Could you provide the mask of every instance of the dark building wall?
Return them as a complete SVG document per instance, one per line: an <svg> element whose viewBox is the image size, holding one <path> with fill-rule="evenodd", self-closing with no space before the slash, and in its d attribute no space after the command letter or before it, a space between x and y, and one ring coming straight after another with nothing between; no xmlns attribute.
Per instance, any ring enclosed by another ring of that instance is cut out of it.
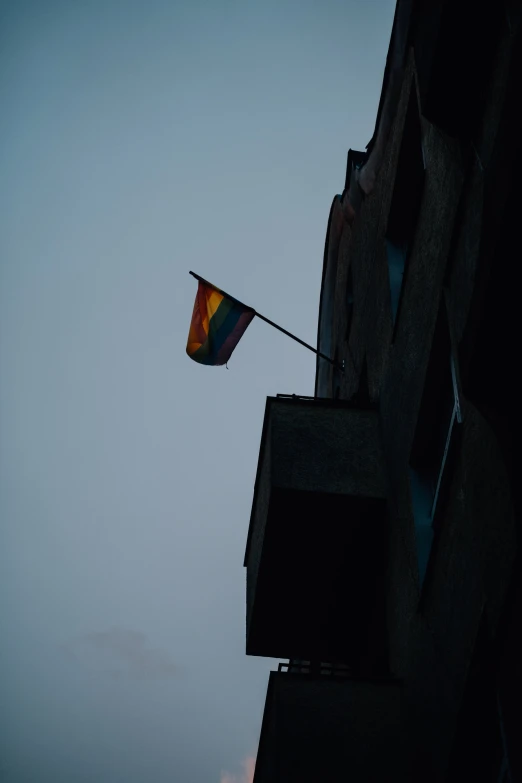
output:
<svg viewBox="0 0 522 783"><path fill-rule="evenodd" d="M379 431L372 436L384 461L387 511L380 586L386 607L386 674L401 680L401 742L411 760L412 779L429 783L452 783L463 780L508 783L522 779L522 758L518 729L522 687L521 649L522 553L520 545L520 504L514 483L518 401L520 217L522 213L522 113L519 109L522 80L522 2L503 0L492 6L464 1L398 0L375 132L366 153L349 152L345 191L333 199L325 242L318 333L318 348L346 365L343 374L319 357L317 362L316 397L329 397L373 413ZM358 430L322 423L324 404L317 401L291 413L292 425L311 435L305 448L293 432L273 442L266 417L247 555L248 611L252 613L264 545L274 562L284 548L281 572L291 581L280 592L289 594L292 575L303 574L319 552L296 547L297 527L283 539L272 520L271 547L266 547L267 517L277 478L301 482L297 490L330 498L359 493L338 477L356 460ZM354 509L325 499L323 509L339 527L327 533L320 511L310 513L310 541L318 532L315 516L321 519L323 538L350 550L350 571L356 572L358 543L339 534ZM290 725L295 748L321 741L321 719L306 721L298 709L285 723L275 718L263 732L275 748ZM330 595L310 586L307 602L312 606L316 592L327 615L336 604L334 579ZM366 655L366 677L375 664L365 647L361 655L344 660L360 677ZM264 571L265 619L277 612L269 607L274 579L268 564ZM294 704L307 697L300 680L286 680ZM268 779L277 779L273 753L258 758ZM341 698L333 717L332 731L348 719ZM358 764L355 744L346 760L348 776ZM330 571L328 545L319 554L326 566L321 579ZM272 466L271 448L277 450L283 469ZM270 688L264 719L274 706ZM327 647L309 651L328 656ZM342 570L344 561L339 555L335 568ZM283 510L276 519L294 518ZM306 606L301 618L306 627Z"/></svg>
<svg viewBox="0 0 522 783"><path fill-rule="evenodd" d="M516 319L517 310L519 241L521 136L518 103L522 81L520 15L500 4L492 13L487 50L471 96L473 117L458 116L458 128L447 121L459 94L473 78L467 64L456 77L445 102L440 62L445 41L452 43L447 60L457 70L455 34L446 30L453 20L449 3L442 7L437 30L430 29L428 10L420 2L416 7L414 45L406 57L401 88L379 175L351 224L344 224L335 261L337 285L332 313L334 350L347 366L343 377L330 376L330 387L321 392L349 400L365 391L379 406L382 436L390 480L389 517L388 627L392 673L404 679L409 719L409 736L416 753L418 779L443 781L450 771L472 658L476 651L479 628L485 626L494 643L510 593L517 590L518 525L513 480L513 423L518 351ZM435 398L443 396L443 377L454 358L454 386L458 391L461 421L455 421L437 502L426 574L422 573L419 556L420 535L412 493L412 465L425 418L441 417L437 427L450 426ZM402 289L394 312L387 243L409 233ZM418 191L418 208L413 226L397 226L397 208L405 204L409 184ZM419 132L425 171L421 182L415 172L411 146ZM473 7L460 5L456 25L458 32ZM485 23L479 8L473 23L484 37ZM423 58L423 34L436 40ZM514 679L518 676L508 644L502 660L510 659ZM513 706L510 701L507 733L511 733ZM461 40L460 56L466 58L466 40ZM431 391L439 373L441 391ZM416 109L418 130L413 129L412 111ZM492 681L501 678L499 663ZM476 59L476 40L469 55ZM442 329L447 333L446 343L439 338Z"/></svg>
<svg viewBox="0 0 522 783"><path fill-rule="evenodd" d="M335 349L333 335L333 324L332 313L335 299L339 244L340 244L344 220L340 196L335 196L332 203L326 235L321 289L322 293L319 315L318 338L318 350L327 356L335 356ZM332 381L332 365L321 359L317 366L316 391L317 396L329 396L328 391L331 387Z"/></svg>
<svg viewBox="0 0 522 783"><path fill-rule="evenodd" d="M245 563L247 570L247 650L248 654L343 662L360 671L372 671L371 661L381 671L388 671L384 613L383 577L386 569L387 525L386 502L388 490L377 411L343 402L330 403L298 398L269 398L267 403Z"/></svg>
<svg viewBox="0 0 522 783"><path fill-rule="evenodd" d="M402 689L400 683L342 679L271 672L267 695L254 783L336 783L341 780L352 780L360 783L390 780L409 781L407 755L402 728Z"/></svg>

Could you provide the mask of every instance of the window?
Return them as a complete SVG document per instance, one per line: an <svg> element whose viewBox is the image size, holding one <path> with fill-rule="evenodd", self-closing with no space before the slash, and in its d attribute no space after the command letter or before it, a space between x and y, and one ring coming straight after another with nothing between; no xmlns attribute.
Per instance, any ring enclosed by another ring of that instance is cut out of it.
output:
<svg viewBox="0 0 522 783"><path fill-rule="evenodd" d="M423 154L419 110L414 83L412 83L397 166L395 181L386 234L386 251L389 275L393 323L395 324L398 312L407 258L413 242L424 182L425 167Z"/></svg>
<svg viewBox="0 0 522 783"><path fill-rule="evenodd" d="M425 381L423 394L410 459L410 484L417 545L420 582L424 581L434 535L440 516L437 512L450 471L449 464L454 456L458 424L462 422L454 356L452 349L445 302L443 300L439 309Z"/></svg>
<svg viewBox="0 0 522 783"><path fill-rule="evenodd" d="M408 249L408 243L393 243L390 239L386 239L386 250L389 275L393 324L395 324L398 310L400 295L401 292Z"/></svg>
<svg viewBox="0 0 522 783"><path fill-rule="evenodd" d="M353 173L361 168L368 158L368 151L360 151L348 149L347 164L345 182L345 190L349 190L352 180Z"/></svg>

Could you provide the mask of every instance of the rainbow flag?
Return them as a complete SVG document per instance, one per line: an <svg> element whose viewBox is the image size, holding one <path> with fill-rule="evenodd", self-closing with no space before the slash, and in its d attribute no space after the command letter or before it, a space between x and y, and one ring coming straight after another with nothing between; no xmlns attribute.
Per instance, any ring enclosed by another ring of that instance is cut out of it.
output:
<svg viewBox="0 0 522 783"><path fill-rule="evenodd" d="M210 284L199 280L187 345L187 353L190 358L199 363L214 366L226 364L242 336L255 315L255 311L230 297Z"/></svg>

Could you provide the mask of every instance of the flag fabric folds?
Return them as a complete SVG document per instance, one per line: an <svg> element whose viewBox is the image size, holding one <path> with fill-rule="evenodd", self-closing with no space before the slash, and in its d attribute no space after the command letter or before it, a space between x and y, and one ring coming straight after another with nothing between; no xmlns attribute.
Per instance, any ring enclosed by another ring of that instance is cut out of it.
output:
<svg viewBox="0 0 522 783"><path fill-rule="evenodd" d="M191 359L199 363L214 366L226 364L246 329L256 314L254 310L229 297L218 289L199 280L187 345L187 353Z"/></svg>

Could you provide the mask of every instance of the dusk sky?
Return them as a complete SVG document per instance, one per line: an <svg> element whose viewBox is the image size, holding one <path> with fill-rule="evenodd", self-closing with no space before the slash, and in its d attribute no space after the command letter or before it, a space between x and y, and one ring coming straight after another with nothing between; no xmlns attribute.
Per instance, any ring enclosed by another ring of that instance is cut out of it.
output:
<svg viewBox="0 0 522 783"><path fill-rule="evenodd" d="M373 133L394 9L393 0L260 0L253 2L198 0L0 0L0 780L4 783L244 783L251 780L269 672L278 662L245 656L245 577L243 561L266 395L281 393L314 394L314 355L255 318L234 353L227 369L198 366L184 352L196 289L191 268L314 345L324 243L331 199L343 189L348 147L363 149Z"/></svg>

